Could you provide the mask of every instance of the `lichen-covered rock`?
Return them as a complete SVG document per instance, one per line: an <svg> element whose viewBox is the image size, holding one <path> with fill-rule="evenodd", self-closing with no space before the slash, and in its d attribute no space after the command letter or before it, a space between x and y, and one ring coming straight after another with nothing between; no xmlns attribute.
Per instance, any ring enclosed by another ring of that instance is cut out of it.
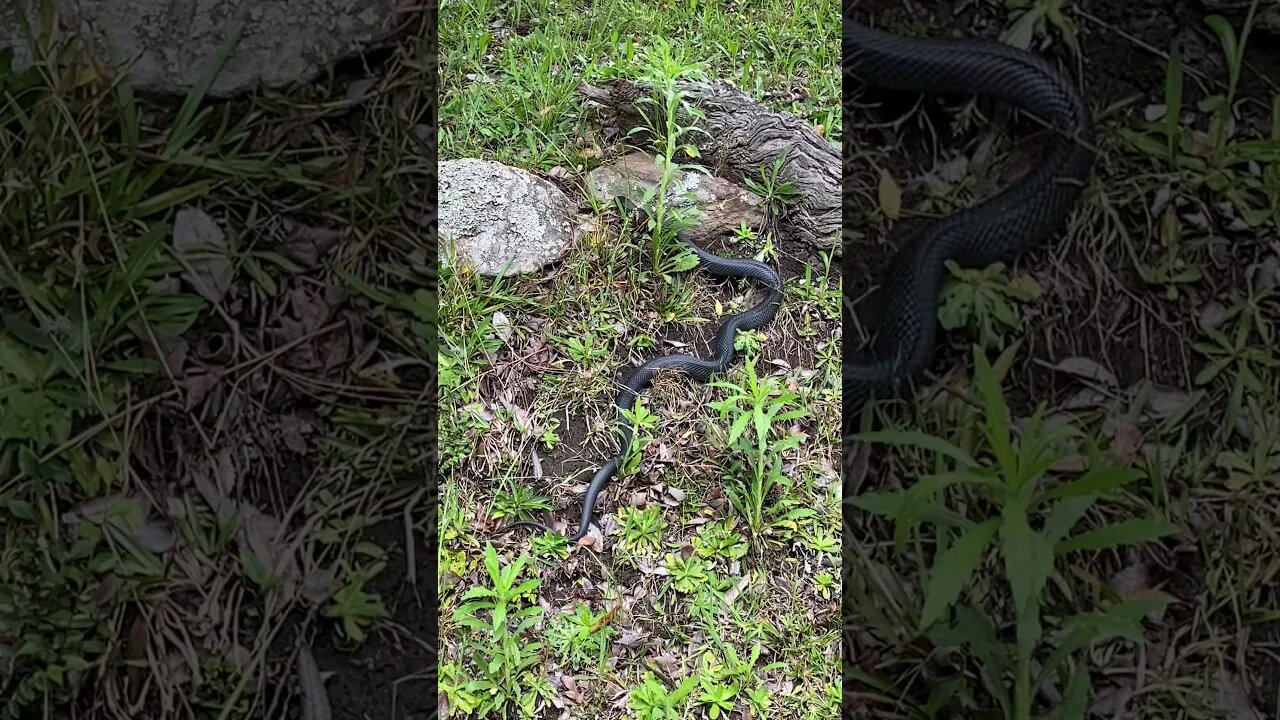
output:
<svg viewBox="0 0 1280 720"><path fill-rule="evenodd" d="M400 18L401 0L118 0L53 0L60 30L78 34L103 64L122 69L134 87L147 93L183 95L200 80L221 46L239 30L239 40L209 92L212 97L228 97L261 85L277 87L312 79L332 62L352 56L385 40ZM13 48L16 68L28 66L31 56L23 21L39 26L40 0L0 0L0 48Z"/></svg>
<svg viewBox="0 0 1280 720"><path fill-rule="evenodd" d="M447 265L451 246L455 262L464 261L483 276L514 275L532 272L560 259L581 234L576 219L577 205L554 185L524 170L479 158L440 161L438 176L438 206L439 262Z"/></svg>
<svg viewBox="0 0 1280 720"><path fill-rule="evenodd" d="M693 226L683 231L684 235L699 245L731 233L744 223L749 227L758 229L765 219L765 199L722 178L695 171L685 171L678 174L668 188L667 203L672 206L696 204L698 211ZM633 203L639 204L645 192L658 186L661 178L661 172L652 155L642 152L633 152L608 165L597 168L586 174L587 191L599 201L607 203L620 196L629 198Z"/></svg>

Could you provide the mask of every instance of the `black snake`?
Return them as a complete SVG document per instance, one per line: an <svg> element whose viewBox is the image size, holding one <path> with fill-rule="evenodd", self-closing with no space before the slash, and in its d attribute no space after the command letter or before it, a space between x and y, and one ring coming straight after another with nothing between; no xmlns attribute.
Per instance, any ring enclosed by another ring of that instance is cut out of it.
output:
<svg viewBox="0 0 1280 720"><path fill-rule="evenodd" d="M937 306L946 260L964 267L982 267L1014 256L1048 240L1076 200L1092 167L1092 119L1081 98L1045 58L995 41L972 39L922 39L899 37L846 19L843 23L843 69L866 84L891 91L989 96L1024 111L1053 131L1054 137L1043 159L1018 182L987 201L929 225L908 239L891 261L882 287L887 297L883 319L870 352L843 364L843 421L847 432L866 402L895 393L907 382L914 381L932 361L937 331Z"/></svg>
<svg viewBox="0 0 1280 720"><path fill-rule="evenodd" d="M773 318L779 308L783 294L782 282L778 272L767 264L751 259L726 258L714 254L698 246L679 232L676 237L698 257L698 268L717 277L751 279L763 285L766 291L765 298L749 309L727 318L716 332L714 343L714 358L707 360L680 354L668 355L652 359L635 368L624 382L616 398L620 440L618 453L596 471L584 496L580 526L576 533L566 539L568 543L575 543L587 534L598 497L609 480L616 474L630 447L633 430L625 414L632 409L639 393L647 387L656 372L666 369L678 370L702 383L726 369L734 358L734 346L737 330L758 328ZM531 527L554 533L550 527L534 521L524 520L511 523L501 529L500 533L519 527ZM623 198L623 207L631 205Z"/></svg>

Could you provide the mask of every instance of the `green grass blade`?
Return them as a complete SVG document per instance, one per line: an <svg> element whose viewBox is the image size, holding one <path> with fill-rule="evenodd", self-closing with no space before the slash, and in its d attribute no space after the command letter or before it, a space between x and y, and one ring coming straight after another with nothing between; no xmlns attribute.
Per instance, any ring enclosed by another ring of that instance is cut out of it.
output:
<svg viewBox="0 0 1280 720"><path fill-rule="evenodd" d="M171 158L179 152L194 135L197 128L195 122L197 111L233 51L238 44L243 32L243 23L236 23L229 31L221 46L215 51L203 73L188 93L176 116L164 154L164 158Z"/></svg>
<svg viewBox="0 0 1280 720"><path fill-rule="evenodd" d="M1227 60L1230 78L1229 83L1231 88L1235 88L1238 83L1240 69L1239 46L1235 30L1227 19L1219 15L1212 15L1205 18L1205 23L1213 30L1221 45Z"/></svg>

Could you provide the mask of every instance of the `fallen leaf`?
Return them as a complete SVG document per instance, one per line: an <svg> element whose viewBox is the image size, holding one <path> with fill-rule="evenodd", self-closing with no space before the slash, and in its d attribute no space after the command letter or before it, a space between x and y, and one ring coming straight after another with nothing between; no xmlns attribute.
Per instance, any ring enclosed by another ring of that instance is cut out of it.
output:
<svg viewBox="0 0 1280 720"><path fill-rule="evenodd" d="M247 549L265 570L281 578L283 585L282 589L286 597L291 597L297 587L297 569L294 559L294 554L289 547L287 538L283 536L281 523L274 517L263 512L249 502L242 502L239 507L239 527L238 538L242 548Z"/></svg>
<svg viewBox="0 0 1280 720"><path fill-rule="evenodd" d="M1108 581L1108 586L1120 599L1127 600L1150 588L1150 577L1148 568L1143 562L1137 562L1126 567L1114 574Z"/></svg>
<svg viewBox="0 0 1280 720"><path fill-rule="evenodd" d="M1198 319L1200 326L1205 329L1219 329L1227 317L1228 311L1224 305L1216 301L1211 301L1201 308Z"/></svg>
<svg viewBox="0 0 1280 720"><path fill-rule="evenodd" d="M183 276L203 298L213 303L221 302L233 279L233 267L227 255L227 243L225 234L211 217L198 208L185 207L177 211L174 222L172 241L176 255L191 267Z"/></svg>
<svg viewBox="0 0 1280 720"><path fill-rule="evenodd" d="M128 660L135 661L145 659L150 641L150 631L142 615L138 614L131 623L124 639L123 657Z"/></svg>
<svg viewBox="0 0 1280 720"><path fill-rule="evenodd" d="M1154 462L1167 469L1174 466L1179 456L1179 452L1177 448L1167 444L1151 443L1143 444L1142 453L1145 461L1150 462Z"/></svg>
<svg viewBox="0 0 1280 720"><path fill-rule="evenodd" d="M1063 403L1062 409L1069 410L1077 410L1093 408L1106 403L1109 398L1106 394L1092 388L1081 388Z"/></svg>
<svg viewBox="0 0 1280 720"><path fill-rule="evenodd" d="M140 528L132 533L133 538L143 548L155 553L164 553L170 551L176 543L176 536L167 523L159 520L153 520L147 522Z"/></svg>
<svg viewBox="0 0 1280 720"><path fill-rule="evenodd" d="M749 576L743 576L730 588L723 595L724 602L726 607L733 605L737 598L741 593L749 584Z"/></svg>
<svg viewBox="0 0 1280 720"><path fill-rule="evenodd" d="M230 497L238 486L239 473L231 448L225 448L216 456L208 456L196 467L190 470L190 479L208 506L220 517L228 517L234 514L236 507Z"/></svg>
<svg viewBox="0 0 1280 720"><path fill-rule="evenodd" d="M878 191L878 199L880 207L885 216L892 220L898 219L901 211L901 189L886 169L881 169Z"/></svg>
<svg viewBox="0 0 1280 720"><path fill-rule="evenodd" d="M353 103L362 101L369 96L376 83L375 78L362 78L352 81L348 86L345 95L345 100Z"/></svg>
<svg viewBox="0 0 1280 720"><path fill-rule="evenodd" d="M282 438L286 447L300 455L306 455L308 446L304 435L312 430L309 423L294 412L281 417L279 421Z"/></svg>
<svg viewBox="0 0 1280 720"><path fill-rule="evenodd" d="M494 330L498 337L505 343L509 343L512 336L512 329L511 324L507 316L502 311L496 311L493 316L491 323Z"/></svg>
<svg viewBox="0 0 1280 720"><path fill-rule="evenodd" d="M326 286L322 292L314 292L303 286L298 286L291 292L290 303L297 318L301 323L302 328L306 333L315 332L328 323L336 308L342 301L340 291L335 293L338 289L332 286Z"/></svg>
<svg viewBox="0 0 1280 720"><path fill-rule="evenodd" d="M281 525L275 518L261 511L252 504L245 502L240 505L239 511L241 537L262 564L269 569L277 568L285 552L280 536Z"/></svg>
<svg viewBox="0 0 1280 720"><path fill-rule="evenodd" d="M1149 400L1149 406L1153 414L1158 418L1163 419L1173 415L1185 408L1190 399L1190 394L1181 390L1156 388L1152 393Z"/></svg>
<svg viewBox="0 0 1280 720"><path fill-rule="evenodd" d="M1113 685L1098 690L1090 702L1090 710L1096 716L1104 718L1122 718L1129 717L1127 706L1135 694L1131 685ZM1120 682L1130 682L1126 679Z"/></svg>
<svg viewBox="0 0 1280 720"><path fill-rule="evenodd" d="M1061 361L1053 367L1057 370L1072 375L1076 377L1101 383L1109 387L1117 386L1117 380L1113 374L1096 361L1086 357L1071 357Z"/></svg>
<svg viewBox="0 0 1280 720"><path fill-rule="evenodd" d="M673 680L677 677L677 672L679 663L675 656L668 654L663 654L652 658L651 661L655 668L665 675L668 679Z"/></svg>
<svg viewBox="0 0 1280 720"><path fill-rule="evenodd" d="M287 237L278 245L277 250L281 255L306 269L314 267L327 252L341 237L342 233L336 230L311 226L291 220L285 220L283 227Z"/></svg>
<svg viewBox="0 0 1280 720"><path fill-rule="evenodd" d="M1222 714L1222 720L1263 720L1263 717L1252 704L1247 689L1243 686L1235 675L1229 672L1224 668L1219 668L1215 674L1212 682L1213 692L1213 703Z"/></svg>
<svg viewBox="0 0 1280 720"><path fill-rule="evenodd" d="M217 386L221 378L221 373L215 369L209 371L186 375L182 380L182 384L184 391L184 409L189 411L200 407L213 389Z"/></svg>
<svg viewBox="0 0 1280 720"><path fill-rule="evenodd" d="M1280 282L1280 256L1274 255L1270 255L1254 268L1254 275L1253 280L1255 285L1261 290L1270 290L1276 287Z"/></svg>
<svg viewBox="0 0 1280 720"><path fill-rule="evenodd" d="M332 596L332 592L335 574L332 566L323 568L317 568L305 574L302 580L300 594L302 598L317 606L328 600Z"/></svg>
<svg viewBox="0 0 1280 720"><path fill-rule="evenodd" d="M949 183L956 183L961 181L968 172L969 164L969 157L961 156L942 163L938 168L938 174L941 179Z"/></svg>
<svg viewBox="0 0 1280 720"><path fill-rule="evenodd" d="M1140 428L1131 422L1117 422L1112 429L1112 435L1113 441L1110 448L1112 455L1120 462L1127 465L1132 462L1137 455L1142 444L1143 434Z"/></svg>
<svg viewBox="0 0 1280 720"><path fill-rule="evenodd" d="M296 667L298 677L302 709L301 713L303 720L332 720L332 713L330 700L313 655L310 648L304 646L298 651Z"/></svg>
<svg viewBox="0 0 1280 720"><path fill-rule="evenodd" d="M631 649L642 646L649 637L649 633L639 630L634 630L629 629L623 630L620 637L615 643Z"/></svg>

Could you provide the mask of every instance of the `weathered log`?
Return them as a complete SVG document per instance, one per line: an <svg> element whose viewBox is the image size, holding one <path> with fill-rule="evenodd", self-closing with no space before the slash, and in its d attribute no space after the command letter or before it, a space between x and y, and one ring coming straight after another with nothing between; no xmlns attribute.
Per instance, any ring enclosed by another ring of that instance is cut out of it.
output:
<svg viewBox="0 0 1280 720"><path fill-rule="evenodd" d="M695 121L700 131L686 136L714 171L735 181L745 177L759 180L761 169L769 167L786 154L778 176L793 182L798 195L778 216L780 230L787 239L799 240L823 249L838 249L840 245L842 168L838 150L803 120L789 113L775 111L761 106L740 90L723 83L682 83L679 88L690 105L700 110L703 116ZM581 85L578 91L590 101L615 112L627 129L645 126L636 100L649 95L649 88L625 80L601 86Z"/></svg>

